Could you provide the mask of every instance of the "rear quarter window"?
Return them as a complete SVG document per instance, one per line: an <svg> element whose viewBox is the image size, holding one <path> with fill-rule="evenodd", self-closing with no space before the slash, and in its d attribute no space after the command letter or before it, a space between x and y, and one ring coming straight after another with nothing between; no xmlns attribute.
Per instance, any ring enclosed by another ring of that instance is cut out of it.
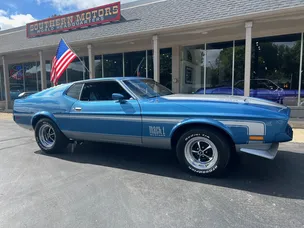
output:
<svg viewBox="0 0 304 228"><path fill-rule="evenodd" d="M73 85L72 85L67 92L66 95L75 99L79 100L81 91L82 91L83 83L78 83Z"/></svg>

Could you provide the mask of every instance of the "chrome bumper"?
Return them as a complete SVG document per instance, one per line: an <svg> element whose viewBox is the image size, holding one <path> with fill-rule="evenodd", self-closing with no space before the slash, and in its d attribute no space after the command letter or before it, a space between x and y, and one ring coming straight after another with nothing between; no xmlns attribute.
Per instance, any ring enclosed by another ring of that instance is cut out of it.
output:
<svg viewBox="0 0 304 228"><path fill-rule="evenodd" d="M278 151L279 145L279 143L268 143L270 144L262 143L253 143L251 144L240 144L236 145L236 151L240 153L246 153L254 155L268 159L274 159Z"/></svg>

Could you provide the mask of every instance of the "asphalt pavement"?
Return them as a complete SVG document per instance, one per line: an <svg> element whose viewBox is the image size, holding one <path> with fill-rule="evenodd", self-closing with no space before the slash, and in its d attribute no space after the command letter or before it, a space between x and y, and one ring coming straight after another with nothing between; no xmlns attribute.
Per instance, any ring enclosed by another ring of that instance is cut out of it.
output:
<svg viewBox="0 0 304 228"><path fill-rule="evenodd" d="M69 227L73 228L94 227L133 227L167 227L196 227L242 227L250 228L265 227L304 228L304 144L298 143L285 143L280 146L280 150L275 160L268 160L248 155L242 156L240 165L224 178L215 179L198 177L182 171L172 153L168 151L107 144L86 144L77 147L73 153L69 150L60 155L47 155L41 152L37 146L32 132L22 129L10 120L0 120L0 227L28 227L32 228L51 227Z"/></svg>

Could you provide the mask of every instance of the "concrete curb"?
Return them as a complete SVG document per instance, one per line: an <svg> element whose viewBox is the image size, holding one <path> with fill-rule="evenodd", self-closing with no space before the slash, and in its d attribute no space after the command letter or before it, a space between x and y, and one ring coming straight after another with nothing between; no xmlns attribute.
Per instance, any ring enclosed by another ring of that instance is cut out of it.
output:
<svg viewBox="0 0 304 228"><path fill-rule="evenodd" d="M290 119L289 123L292 128L299 129L304 129L304 118L299 118L293 119L294 118Z"/></svg>

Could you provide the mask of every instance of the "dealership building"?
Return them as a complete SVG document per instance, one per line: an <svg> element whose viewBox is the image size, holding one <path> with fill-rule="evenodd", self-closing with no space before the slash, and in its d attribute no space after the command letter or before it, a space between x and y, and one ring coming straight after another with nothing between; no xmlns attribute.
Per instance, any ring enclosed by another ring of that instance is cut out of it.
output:
<svg viewBox="0 0 304 228"><path fill-rule="evenodd" d="M59 80L59 84L83 79L124 76L136 76L152 78L176 93L196 93L238 95L252 96L279 102L291 107L293 116L304 117L304 95L303 56L304 0L215 0L140 0L134 2L122 4L118 2L65 15L48 18L28 24L26 26L0 31L0 109L11 110L14 101L22 91L38 91L51 87L50 76L52 59L55 54L59 42L62 37L79 57L72 62Z"/></svg>

